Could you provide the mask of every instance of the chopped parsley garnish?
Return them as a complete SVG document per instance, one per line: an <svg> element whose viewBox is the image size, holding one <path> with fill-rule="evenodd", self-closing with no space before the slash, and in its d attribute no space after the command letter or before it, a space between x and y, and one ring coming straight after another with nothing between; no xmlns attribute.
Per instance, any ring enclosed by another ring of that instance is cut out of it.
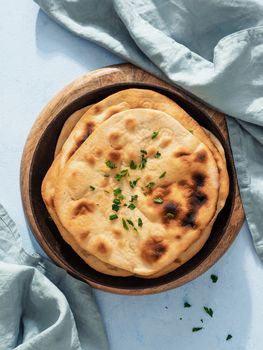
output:
<svg viewBox="0 0 263 350"><path fill-rule="evenodd" d="M197 332L203 329L203 327L193 327L192 330L192 332Z"/></svg>
<svg viewBox="0 0 263 350"><path fill-rule="evenodd" d="M109 220L114 220L118 218L118 215L117 214L113 214L109 216Z"/></svg>
<svg viewBox="0 0 263 350"><path fill-rule="evenodd" d="M113 204L112 205L112 210L117 211L115 212L119 211L120 207L119 205Z"/></svg>
<svg viewBox="0 0 263 350"><path fill-rule="evenodd" d="M141 153L141 163L139 165L139 169L141 169L145 168L145 166L147 162L147 158L144 156L147 155L147 151L146 150L142 150L140 151Z"/></svg>
<svg viewBox="0 0 263 350"><path fill-rule="evenodd" d="M138 199L138 195L132 195L131 198L130 202L133 202L137 200Z"/></svg>
<svg viewBox="0 0 263 350"><path fill-rule="evenodd" d="M182 320L182 317L180 317L180 320Z"/></svg>
<svg viewBox="0 0 263 350"><path fill-rule="evenodd" d="M162 204L163 203L163 199L159 197L155 198L154 198L153 202L154 200L154 203L158 204Z"/></svg>
<svg viewBox="0 0 263 350"><path fill-rule="evenodd" d="M94 186L90 186L90 190L93 191L95 190L95 187Z"/></svg>
<svg viewBox="0 0 263 350"><path fill-rule="evenodd" d="M137 164L132 160L130 163L130 169L136 169L137 168Z"/></svg>
<svg viewBox="0 0 263 350"><path fill-rule="evenodd" d="M204 311L211 317L213 317L213 310L212 309L205 306L204 307Z"/></svg>
<svg viewBox="0 0 263 350"><path fill-rule="evenodd" d="M203 319L201 319L200 320L203 324Z"/></svg>
<svg viewBox="0 0 263 350"><path fill-rule="evenodd" d="M135 187L137 183L140 179L140 177L136 178L138 179L128 182L130 183L130 187L132 188L136 188Z"/></svg>
<svg viewBox="0 0 263 350"><path fill-rule="evenodd" d="M166 174L166 171L162 173L159 177L159 179L164 178Z"/></svg>
<svg viewBox="0 0 263 350"><path fill-rule="evenodd" d="M155 182L150 182L145 186L149 189L151 189L155 186Z"/></svg>
<svg viewBox="0 0 263 350"><path fill-rule="evenodd" d="M158 136L159 132L155 131L152 133L152 139L154 139Z"/></svg>
<svg viewBox="0 0 263 350"><path fill-rule="evenodd" d="M131 221L133 220L127 219L128 224L129 224L134 227L134 223Z"/></svg>
<svg viewBox="0 0 263 350"><path fill-rule="evenodd" d="M105 174L102 176L106 177L110 177L110 175L109 174Z"/></svg>
<svg viewBox="0 0 263 350"><path fill-rule="evenodd" d="M128 205L128 208L132 210L133 210L137 207L132 203Z"/></svg>
<svg viewBox="0 0 263 350"><path fill-rule="evenodd" d="M122 194L122 190L119 188L117 188L113 190L114 195L117 199L121 200L125 198Z"/></svg>
<svg viewBox="0 0 263 350"><path fill-rule="evenodd" d="M187 302L184 303L184 308L190 308L191 306L192 305Z"/></svg>
<svg viewBox="0 0 263 350"><path fill-rule="evenodd" d="M106 167L110 167L108 168L112 169L116 168L116 166L112 161L108 160L104 163L108 166Z"/></svg>
<svg viewBox="0 0 263 350"><path fill-rule="evenodd" d="M123 218L122 217L122 222L124 229L129 230L129 228L125 219Z"/></svg>
<svg viewBox="0 0 263 350"><path fill-rule="evenodd" d="M226 341L230 340L232 337L231 333L230 335L229 333L226 338Z"/></svg>
<svg viewBox="0 0 263 350"><path fill-rule="evenodd" d="M138 226L141 227L143 226L143 223L141 218L138 218Z"/></svg>
<svg viewBox="0 0 263 350"><path fill-rule="evenodd" d="M128 174L128 169L125 169L120 172L121 173L116 174L114 178L118 181L119 181L124 177L130 174Z"/></svg>
<svg viewBox="0 0 263 350"><path fill-rule="evenodd" d="M161 154L158 150L156 154L155 153L155 158L160 158Z"/></svg>
<svg viewBox="0 0 263 350"><path fill-rule="evenodd" d="M108 190L104 190L105 193L109 194L110 192Z"/></svg>
<svg viewBox="0 0 263 350"><path fill-rule="evenodd" d="M175 215L174 213L168 213L170 212L166 213L166 218L171 219L172 219L176 216Z"/></svg>
<svg viewBox="0 0 263 350"><path fill-rule="evenodd" d="M218 279L218 276L213 274L210 276L210 277L213 283L216 283Z"/></svg>
<svg viewBox="0 0 263 350"><path fill-rule="evenodd" d="M189 132L193 134L193 130L192 129L188 129Z"/></svg>

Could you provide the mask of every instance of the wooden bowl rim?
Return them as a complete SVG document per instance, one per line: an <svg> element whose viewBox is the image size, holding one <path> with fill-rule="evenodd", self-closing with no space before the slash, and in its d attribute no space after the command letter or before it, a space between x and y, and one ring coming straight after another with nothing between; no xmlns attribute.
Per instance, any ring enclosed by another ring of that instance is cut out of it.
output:
<svg viewBox="0 0 263 350"><path fill-rule="evenodd" d="M148 288L143 287L134 289L117 288L99 283L95 279L85 277L77 271L57 254L48 244L45 238L45 234L40 229L37 219L34 215L32 196L30 185L30 179L32 172L33 159L37 153L37 148L44 133L43 131L39 138L35 139L35 130L39 130L42 124L44 114L42 112L35 122L26 142L21 162L21 193L25 215L31 230L45 252L56 264L65 269L72 275L96 288L106 291L116 293L133 295L152 294L178 287L198 277L213 265L227 250L237 235L244 219L244 215L243 208L236 228L228 238L224 233L219 241L212 251L192 270L180 277L163 285L152 286ZM148 88L151 85L157 88L166 90L178 97L178 96L199 110L213 126L224 141L224 145L229 149L229 155L231 152L229 141L225 139L220 129L215 123L207 111L202 106L207 107L180 89L172 87L169 85L131 65L123 64L125 65L117 65L109 67L123 71L129 69L141 72L153 78L154 83L137 80L111 83L96 88L92 88L75 98L69 103L64 106L57 112L55 116L49 119L45 130L62 114L65 109L74 104L85 95L94 93L105 88L135 85ZM236 207L240 207L241 203L240 196L234 194L233 201L226 225L228 226ZM44 111L58 99L61 100L65 90L67 93L68 85L46 105ZM75 90L82 78L80 78L69 85L74 85ZM233 191L238 191L236 176L235 175ZM101 73L106 67L84 76L84 78L97 72ZM28 164L28 148L30 148L31 154L30 164ZM230 161L232 170L235 172L232 156ZM26 167L30 170L26 172L24 171ZM185 99L190 99L190 102Z"/></svg>

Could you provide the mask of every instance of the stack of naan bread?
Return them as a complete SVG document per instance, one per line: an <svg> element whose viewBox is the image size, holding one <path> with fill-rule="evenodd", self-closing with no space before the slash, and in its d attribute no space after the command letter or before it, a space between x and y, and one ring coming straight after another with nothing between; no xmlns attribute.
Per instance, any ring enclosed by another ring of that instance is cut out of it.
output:
<svg viewBox="0 0 263 350"><path fill-rule="evenodd" d="M201 249L209 237L214 221L225 203L229 189L229 181L223 147L215 136L203 128L190 116L172 100L154 91L142 89L127 89L114 94L95 104L75 112L66 122L58 140L54 160L43 181L42 188L42 195L47 208L63 238L86 263L99 272L114 276L129 276L134 275L144 278L155 278L171 272L190 259Z"/></svg>

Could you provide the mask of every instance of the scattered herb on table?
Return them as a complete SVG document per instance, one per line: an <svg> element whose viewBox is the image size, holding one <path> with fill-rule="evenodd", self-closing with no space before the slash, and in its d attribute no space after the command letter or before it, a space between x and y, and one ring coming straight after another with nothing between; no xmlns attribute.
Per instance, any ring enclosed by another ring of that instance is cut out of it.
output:
<svg viewBox="0 0 263 350"><path fill-rule="evenodd" d="M213 274L212 273L210 277L213 283L216 283L218 279L218 276Z"/></svg>
<svg viewBox="0 0 263 350"><path fill-rule="evenodd" d="M193 327L192 330L192 332L197 332L203 329L203 327Z"/></svg>
<svg viewBox="0 0 263 350"><path fill-rule="evenodd" d="M191 306L192 305L187 302L184 303L184 308L190 308Z"/></svg>
<svg viewBox="0 0 263 350"><path fill-rule="evenodd" d="M226 341L230 340L231 338L232 340L232 335L230 334L228 334L226 338Z"/></svg>
<svg viewBox="0 0 263 350"><path fill-rule="evenodd" d="M203 324L203 319L201 319L200 320Z"/></svg>
<svg viewBox="0 0 263 350"><path fill-rule="evenodd" d="M212 308L209 308L205 306L203 307L205 312L211 317L213 317L213 312Z"/></svg>

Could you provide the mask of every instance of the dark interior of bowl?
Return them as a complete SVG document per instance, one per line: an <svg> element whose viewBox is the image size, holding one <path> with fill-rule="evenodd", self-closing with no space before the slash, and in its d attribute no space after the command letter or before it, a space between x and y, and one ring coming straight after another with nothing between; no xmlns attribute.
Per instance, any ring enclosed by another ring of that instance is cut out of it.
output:
<svg viewBox="0 0 263 350"><path fill-rule="evenodd" d="M114 84L114 85L96 90L83 96L61 111L47 127L38 143L33 159L30 171L30 196L32 204L33 215L38 226L43 235L43 239L48 246L50 250L59 260L64 262L68 267L69 272L79 278L95 282L100 285L120 289L145 289L163 285L167 283L175 280L194 270L215 248L222 237L228 224L228 221L232 211L233 199L235 195L234 184L234 173L230 150L221 133L217 126L206 114L196 107L195 103L190 102L182 97L163 88L144 84ZM162 277L154 279L142 279L134 277L114 277L99 273L88 266L72 249L61 237L55 225L51 219L47 211L41 196L41 184L44 177L52 162L57 139L65 121L73 112L83 107L97 102L115 92L132 87L152 89L165 95L172 99L176 102L194 118L199 124L212 132L221 142L225 150L230 181L230 191L225 206L218 216L209 239L199 253L195 255L192 259L174 271ZM45 252L51 257L50 252Z"/></svg>

